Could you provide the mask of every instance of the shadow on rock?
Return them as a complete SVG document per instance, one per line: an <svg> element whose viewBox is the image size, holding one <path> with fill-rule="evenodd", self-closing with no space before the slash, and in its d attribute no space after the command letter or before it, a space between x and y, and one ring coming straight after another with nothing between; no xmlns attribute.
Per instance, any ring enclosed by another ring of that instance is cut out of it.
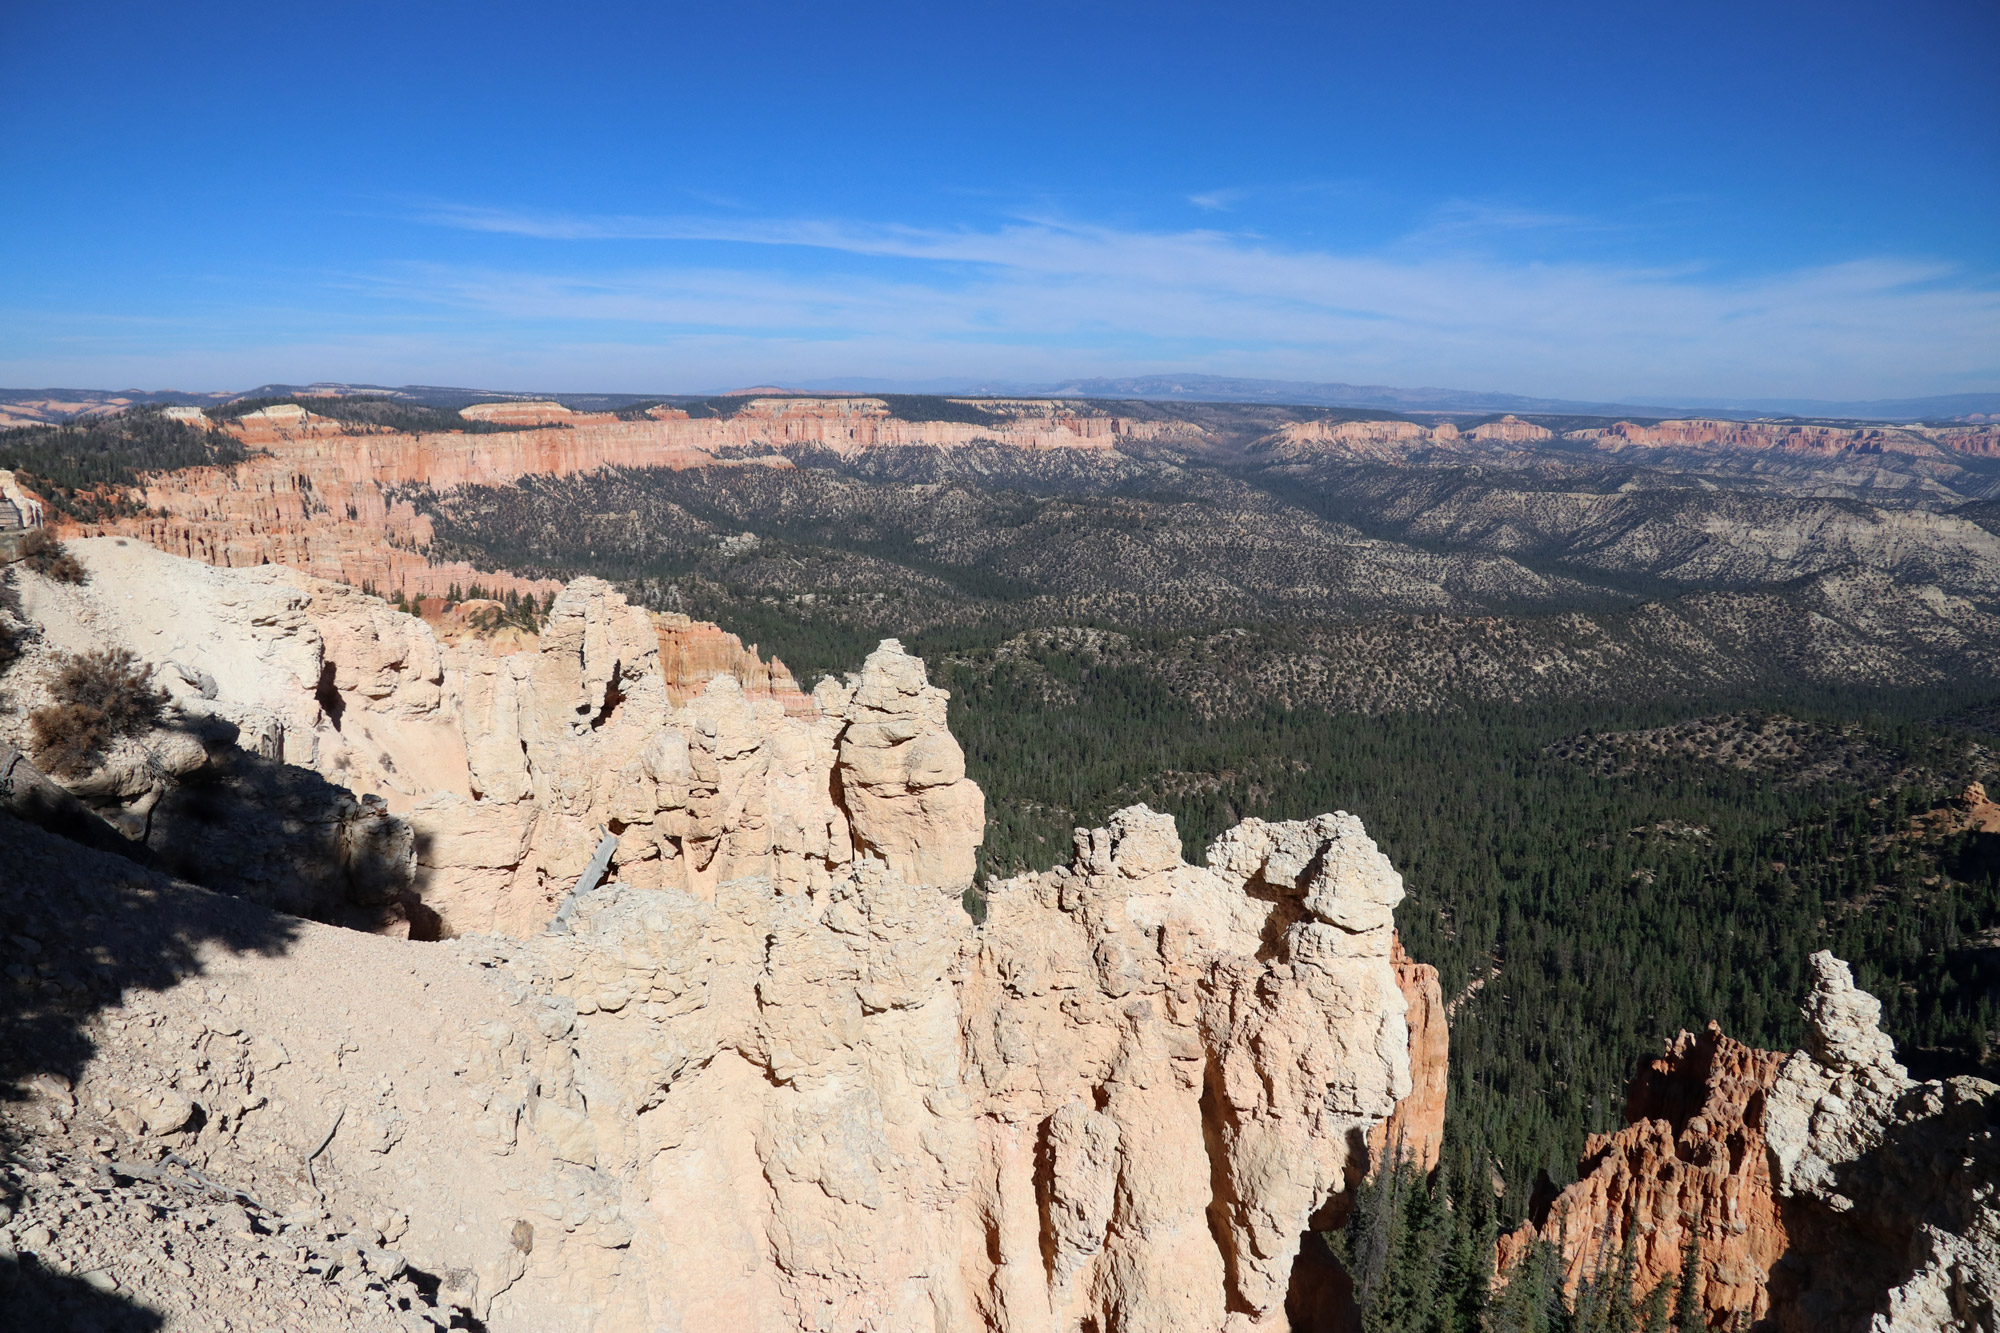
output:
<svg viewBox="0 0 2000 1333"><path fill-rule="evenodd" d="M82 1279L43 1268L30 1253L13 1260L0 1258L0 1311L5 1311L10 1327L21 1329L64 1330L68 1333L152 1333L165 1325L163 1316L134 1303L112 1291L106 1291Z"/></svg>
<svg viewBox="0 0 2000 1333"><path fill-rule="evenodd" d="M274 953L288 949L301 923L249 904L179 883L119 856L81 845L0 811L0 1100L20 1100L31 1079L57 1080L65 1088L74 1081L95 1050L86 1028L96 1013L135 989L160 989L203 970L202 953L207 948Z"/></svg>

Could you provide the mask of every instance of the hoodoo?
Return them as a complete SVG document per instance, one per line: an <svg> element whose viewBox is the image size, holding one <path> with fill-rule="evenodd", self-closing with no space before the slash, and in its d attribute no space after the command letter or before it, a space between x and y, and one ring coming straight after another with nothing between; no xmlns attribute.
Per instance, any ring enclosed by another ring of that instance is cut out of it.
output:
<svg viewBox="0 0 2000 1333"><path fill-rule="evenodd" d="M91 978L24 1018L37 1038L68 1022L85 1042L53 1052L32 1093L52 1142L138 1164L169 1154L238 1193L249 1233L351 1250L350 1274L429 1273L443 1303L504 1329L1281 1329L1303 1234L1334 1219L1389 1137L1432 1153L1442 1125L1442 1005L1435 973L1400 956L1393 927L1402 881L1352 816L1238 825L1189 865L1172 818L1135 805L1077 837L1072 865L991 884L983 928L963 910L984 808L921 661L885 641L854 677L820 684L804 717L720 674L682 707L667 700L654 626L600 583L570 585L531 652L480 656L472 640L443 650L420 620L289 572L210 570L109 541L76 543L93 577L79 588L30 590L52 641L79 647L85 630L137 647L189 685L185 704L271 738L272 753L353 777L449 770L465 788L397 802L414 839L415 900L464 937L426 944L299 922L3 819L10 874L1 905L41 963ZM213 612L158 625L118 595L125 579L197 578ZM610 881L572 902L563 933L541 929L600 822L619 835ZM112 1213L34 1236L52 1264L138 1223ZM157 1286L172 1255L139 1249L121 1280ZM24 1218L58 1220L60 1185L26 1195ZM103 939L49 927L79 913L105 924Z"/></svg>

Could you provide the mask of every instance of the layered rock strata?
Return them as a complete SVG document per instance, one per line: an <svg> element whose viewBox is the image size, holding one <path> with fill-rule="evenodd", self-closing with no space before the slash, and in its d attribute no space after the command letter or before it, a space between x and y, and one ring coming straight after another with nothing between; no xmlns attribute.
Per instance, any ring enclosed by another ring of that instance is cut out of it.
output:
<svg viewBox="0 0 2000 1333"><path fill-rule="evenodd" d="M661 668L670 701L682 705L703 691L711 680L724 675L735 677L748 698L777 700L788 713L804 715L812 707L788 668L775 656L765 661L754 645L746 649L740 638L709 622L697 621L682 614L657 612L650 615L659 638Z"/></svg>
<svg viewBox="0 0 2000 1333"><path fill-rule="evenodd" d="M1830 426L1777 422L1686 419L1644 424L1624 421L1565 432L1560 439L1602 453L1673 451L1684 453L1780 453L1829 458L1844 454L1899 453L1917 458L1986 457L2000 455L2000 428L1985 426L1931 428L1916 426ZM1304 421L1285 426L1270 438L1267 446L1281 453L1309 453L1334 450L1362 458L1396 461L1414 451L1510 448L1538 445L1558 438L1550 429L1510 416L1463 430L1449 421L1430 427L1408 421Z"/></svg>
<svg viewBox="0 0 2000 1333"><path fill-rule="evenodd" d="M1154 427L1055 403L1018 403L990 424L902 421L875 399L758 398L727 418L691 418L677 409L639 420L571 411L551 402L484 404L464 410L473 419L532 428L496 433L397 433L321 417L291 403L254 411L224 425L254 456L229 468L199 468L150 476L144 489L145 514L87 528L88 533L134 535L165 551L233 569L280 562L325 579L410 595L442 595L452 586L479 582L498 592L546 594L555 584L427 558L434 537L429 520L396 494L400 487L506 483L526 475L563 475L606 468L792 466L776 449L799 446L849 453L883 447L955 447L979 443L1031 450L1109 451L1127 436L1148 434Z"/></svg>

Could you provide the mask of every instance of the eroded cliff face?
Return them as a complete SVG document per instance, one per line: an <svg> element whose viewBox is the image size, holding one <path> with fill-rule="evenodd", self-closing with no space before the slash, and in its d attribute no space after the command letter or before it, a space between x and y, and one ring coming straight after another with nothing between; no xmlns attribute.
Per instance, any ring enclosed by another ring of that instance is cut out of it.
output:
<svg viewBox="0 0 2000 1333"><path fill-rule="evenodd" d="M984 929L962 911L955 882L911 882L880 849L898 845L892 824L935 813L924 797L964 779L894 791L923 765L829 747L801 762L842 766L889 789L865 846L813 873L786 876L768 859L711 886L608 884L578 898L559 932L417 944L275 919L3 820L0 841L19 874L0 884L0 910L45 963L117 959L120 971L51 995L104 1007L81 1021L91 1054L33 1093L49 1139L107 1144L120 1161L152 1161L163 1148L240 1193L257 1229L340 1263L358 1327L391 1327L403 1263L437 1277L436 1298L503 1330L1262 1330L1288 1328L1283 1303L1302 1232L1339 1210L1341 1193L1371 1165L1366 1140L1403 1104L1413 1140L1435 1135L1442 1104L1409 1097L1442 1071L1412 1073L1411 992L1427 1016L1441 1012L1435 977L1397 957L1392 920L1401 881L1352 816L1238 826L1187 866L1171 819L1138 806L1079 836L1072 866L993 885ZM898 748L935 699L916 662L885 645L841 696L873 750ZM750 734L726 690L704 693L719 765L797 733ZM90 1246L52 1200L47 1215L73 1234L26 1233L63 1263ZM135 1251L116 1260L133 1284L149 1289L166 1257ZM99 921L93 936L22 923ZM138 961L166 938L189 942L171 958ZM922 836L914 876L940 853Z"/></svg>
<svg viewBox="0 0 2000 1333"><path fill-rule="evenodd" d="M1774 1181L1797 1261L1773 1274L1773 1293L1786 1331L1866 1329L1873 1333L2000 1328L2000 1085L1976 1077L1914 1082L1895 1060L1893 1042L1879 1029L1880 1004L1855 986L1847 964L1825 952L1813 955L1814 985L1805 1005L1808 1046L1785 1060L1769 1096L1766 1118Z"/></svg>
<svg viewBox="0 0 2000 1333"><path fill-rule="evenodd" d="M291 403L260 409L225 425L254 456L228 469L200 468L151 476L144 491L145 514L88 529L137 537L164 551L234 569L281 562L321 578L408 595L435 595L476 582L498 592L547 594L556 584L427 558L432 524L395 493L398 487L504 483L526 475L565 475L605 468L791 467L775 449L798 446L851 454L868 449L910 446L953 448L982 442L1029 450L1110 452L1122 438L1152 432L1153 425L1087 413L1057 402L1017 402L991 424L899 421L879 399L753 398L729 418L697 418L669 408L648 419L622 420L609 413L574 413L554 403L522 402L474 406L464 414L475 420L534 428L495 433L405 434L321 417Z"/></svg>
<svg viewBox="0 0 2000 1333"><path fill-rule="evenodd" d="M1502 1271L1539 1238L1561 1248L1570 1289L1633 1245L1640 1294L1676 1273L1691 1236L1702 1248L1700 1300L1710 1329L1732 1329L1740 1316L1789 1333L1910 1333L1995 1328L2000 1308L2000 1086L1974 1077L1916 1083L1894 1059L1893 1043L1879 1028L1880 1004L1855 986L1846 963L1825 952L1812 956L1814 985L1804 1007L1808 1048L1789 1055L1755 1050L1725 1037L1713 1023L1701 1036L1683 1033L1633 1081L1627 1100L1628 1129L1592 1138L1578 1182L1561 1192L1540 1227L1528 1225L1500 1241L1496 1264Z"/></svg>
<svg viewBox="0 0 2000 1333"><path fill-rule="evenodd" d="M713 626L657 623L599 580L577 580L556 597L539 635L502 645L473 635L443 645L428 624L360 591L278 566L228 571L168 556L126 538L72 541L91 578L81 586L21 575L24 614L41 628L33 660L15 669L32 683L50 653L122 646L152 666L182 718L212 719L258 756L305 769L380 805L407 826L418 934L540 931L607 832L618 837L609 872L640 888L679 887L709 897L721 880L762 873L783 884L818 882L862 849L917 881L967 887L983 825L983 800L945 723L945 695L926 684L922 664L888 640L859 673L804 697L780 664L743 666L755 657ZM192 772L210 757L178 724L134 744L116 771L135 777ZM145 783L103 796L159 799ZM679 650L663 664L662 643Z"/></svg>
<svg viewBox="0 0 2000 1333"><path fill-rule="evenodd" d="M1699 1297L1711 1327L1728 1328L1740 1311L1759 1321L1770 1315L1769 1274L1788 1246L1777 1206L1764 1132L1765 1098L1784 1057L1735 1043L1712 1024L1700 1035L1682 1032L1633 1081L1627 1093L1625 1130L1590 1137L1576 1183L1561 1191L1542 1226L1527 1224L1499 1241L1496 1267L1504 1274L1537 1239L1554 1242L1563 1253L1566 1287L1570 1292L1618 1258L1628 1240L1633 1248L1635 1294L1641 1296L1679 1273L1689 1244L1701 1246L1704 1280Z"/></svg>

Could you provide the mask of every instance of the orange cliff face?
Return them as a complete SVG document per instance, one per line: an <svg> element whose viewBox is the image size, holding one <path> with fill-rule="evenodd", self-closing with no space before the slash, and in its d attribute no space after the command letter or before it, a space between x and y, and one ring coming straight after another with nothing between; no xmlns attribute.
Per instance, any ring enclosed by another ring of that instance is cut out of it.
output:
<svg viewBox="0 0 2000 1333"><path fill-rule="evenodd" d="M750 700L771 699L783 705L787 714L801 717L812 716L815 705L801 690L785 664L775 656L765 663L753 645L746 649L738 636L708 622L696 621L682 614L649 612L658 639L661 668L670 702L682 706L702 693L713 678L726 675L735 677Z"/></svg>
<svg viewBox="0 0 2000 1333"><path fill-rule="evenodd" d="M1736 1043L1712 1024L1700 1035L1683 1032L1634 1079L1627 1092L1626 1129L1589 1138L1578 1181L1562 1190L1539 1225L1531 1221L1498 1241L1495 1267L1502 1274L1540 1238L1560 1248L1569 1292L1604 1265L1615 1264L1626 1242L1633 1244L1636 1296L1642 1298L1660 1282L1678 1274L1689 1237L1699 1235L1707 1327L1728 1329L1740 1311L1756 1322L1770 1314L1770 1270L1788 1248L1764 1134L1764 1107L1786 1056Z"/></svg>
<svg viewBox="0 0 2000 1333"><path fill-rule="evenodd" d="M1409 1006L1406 1018L1409 1035L1411 1088L1388 1120L1374 1128L1369 1137L1370 1161L1379 1165L1398 1153L1428 1171L1436 1166L1442 1145L1448 1080L1449 1032L1438 972L1434 966L1414 962L1405 953L1398 937L1392 943L1391 959L1398 987Z"/></svg>
<svg viewBox="0 0 2000 1333"><path fill-rule="evenodd" d="M465 410L471 419L531 427L505 432L408 434L342 423L285 403L247 414L224 427L256 455L230 468L202 468L152 475L143 490L147 514L86 527L83 535L133 535L162 550L227 568L282 563L321 577L390 594L433 595L476 582L497 593L547 594L558 584L476 569L464 563L434 564L426 556L433 538L430 521L391 493L406 484L444 490L463 485L506 483L525 475L563 475L614 467L791 467L790 461L768 449L814 445L848 453L878 447L957 447L981 442L1020 448L1110 452L1123 438L1152 430L1115 417L1087 415L1061 403L1017 403L994 425L898 421L880 399L751 399L733 417L690 419L678 409L658 409L650 418L627 421L610 414L575 413L552 402L483 404Z"/></svg>

